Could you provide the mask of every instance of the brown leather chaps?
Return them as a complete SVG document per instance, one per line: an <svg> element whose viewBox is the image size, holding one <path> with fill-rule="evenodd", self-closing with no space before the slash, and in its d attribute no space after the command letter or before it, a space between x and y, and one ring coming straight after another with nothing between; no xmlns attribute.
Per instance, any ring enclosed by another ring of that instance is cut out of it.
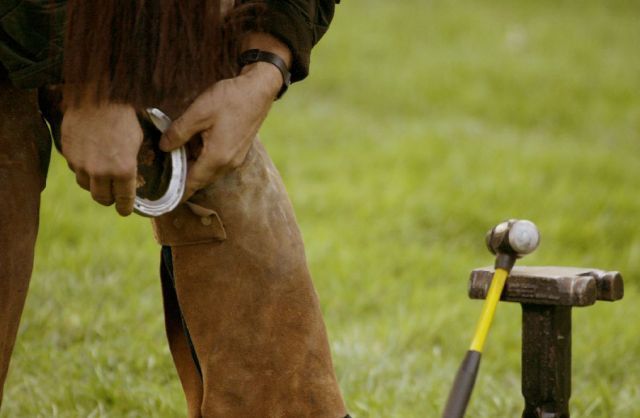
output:
<svg viewBox="0 0 640 418"><path fill-rule="evenodd" d="M44 187L51 143L48 131L38 112L37 96L35 91L19 90L13 87L7 79L0 76L0 403L11 354L13 348L33 266L33 256L38 224L40 193Z"/></svg>
<svg viewBox="0 0 640 418"><path fill-rule="evenodd" d="M279 175L261 144L256 140L242 166L221 178L171 213L153 220L156 239L163 245L161 269L166 329L171 351L187 400L190 417L288 417L341 418L346 412L333 369L329 347L317 297L307 268L302 241L290 203ZM49 134L38 113L36 92L17 90L4 80L0 86L0 400L32 270L34 245L38 226L39 197L45 181L50 149Z"/></svg>

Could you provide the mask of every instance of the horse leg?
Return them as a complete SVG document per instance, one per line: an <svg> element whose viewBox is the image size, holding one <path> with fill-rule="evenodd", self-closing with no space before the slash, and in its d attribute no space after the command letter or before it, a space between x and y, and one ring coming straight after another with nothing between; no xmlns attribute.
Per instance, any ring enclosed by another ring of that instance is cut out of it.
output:
<svg viewBox="0 0 640 418"><path fill-rule="evenodd" d="M202 379L202 401L199 412L206 417L255 416L338 418L347 415L333 368L327 337L317 297L307 268L303 245L290 202L278 173L261 144L257 140L241 167L220 179L171 213L155 219L154 224L157 239L162 245L170 246L177 299L194 348L194 364L188 374L181 373L181 380L201 378L194 370L200 368ZM183 361L188 350L183 344L180 357Z"/></svg>
<svg viewBox="0 0 640 418"><path fill-rule="evenodd" d="M4 76L0 75L0 404L11 354L15 341L32 271L35 240L37 236L40 193L44 186L51 144L48 132L38 112L36 92L14 88Z"/></svg>

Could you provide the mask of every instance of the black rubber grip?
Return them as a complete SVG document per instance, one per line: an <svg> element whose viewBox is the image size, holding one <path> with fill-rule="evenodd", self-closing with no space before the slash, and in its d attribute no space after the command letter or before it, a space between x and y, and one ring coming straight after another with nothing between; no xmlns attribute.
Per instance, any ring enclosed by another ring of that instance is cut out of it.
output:
<svg viewBox="0 0 640 418"><path fill-rule="evenodd" d="M481 358L481 353L477 351L469 350L466 355L457 373L443 413L442 418L463 418L475 383Z"/></svg>

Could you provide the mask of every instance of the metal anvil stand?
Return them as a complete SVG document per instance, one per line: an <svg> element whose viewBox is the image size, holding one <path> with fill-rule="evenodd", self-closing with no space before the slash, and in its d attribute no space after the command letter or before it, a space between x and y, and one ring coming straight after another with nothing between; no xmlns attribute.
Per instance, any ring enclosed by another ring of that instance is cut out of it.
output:
<svg viewBox="0 0 640 418"><path fill-rule="evenodd" d="M615 301L623 298L623 281L619 272L607 272L599 270L567 267L514 267L508 279L500 300L521 303L523 312L522 329L522 392L525 399L523 418L569 418L569 401L571 393L571 308L592 305L598 300ZM473 299L485 299L493 274L493 268L483 268L472 271L469 286L469 296Z"/></svg>

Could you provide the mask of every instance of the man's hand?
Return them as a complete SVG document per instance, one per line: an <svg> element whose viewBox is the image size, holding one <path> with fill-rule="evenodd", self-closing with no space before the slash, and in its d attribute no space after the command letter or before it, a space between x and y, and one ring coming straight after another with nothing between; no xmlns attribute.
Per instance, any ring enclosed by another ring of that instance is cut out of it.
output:
<svg viewBox="0 0 640 418"><path fill-rule="evenodd" d="M163 151L170 151L183 145L200 132L202 139L202 150L197 159L189 169L186 183L185 200L199 190L209 185L220 175L242 164L261 125L267 115L273 101L282 84L282 76L276 67L268 63L259 62L245 67L243 73L237 77L220 81L199 95L196 99L179 118L174 121L161 140L160 147Z"/></svg>
<svg viewBox="0 0 640 418"><path fill-rule="evenodd" d="M199 95L180 118L176 119L163 136L159 147L164 151L170 151L183 145L200 132L203 142L201 154L189 169L184 200L188 199L197 191L209 185L220 175L242 164L261 125L267 115L273 101L282 86L283 80L280 71L272 63L258 62L243 67L241 74L234 78L220 81ZM286 45L270 35L263 33L256 33L249 36L243 48L248 49L256 48L276 53L290 66L291 54Z"/></svg>
<svg viewBox="0 0 640 418"><path fill-rule="evenodd" d="M86 104L78 107L66 109L61 127L62 141L62 151L70 167L75 173L78 184L83 188L90 191L93 199L101 204L109 206L115 202L118 213L124 217L132 213L136 190L137 156L143 138L143 134L134 109L128 105L108 103L99 105Z"/></svg>

